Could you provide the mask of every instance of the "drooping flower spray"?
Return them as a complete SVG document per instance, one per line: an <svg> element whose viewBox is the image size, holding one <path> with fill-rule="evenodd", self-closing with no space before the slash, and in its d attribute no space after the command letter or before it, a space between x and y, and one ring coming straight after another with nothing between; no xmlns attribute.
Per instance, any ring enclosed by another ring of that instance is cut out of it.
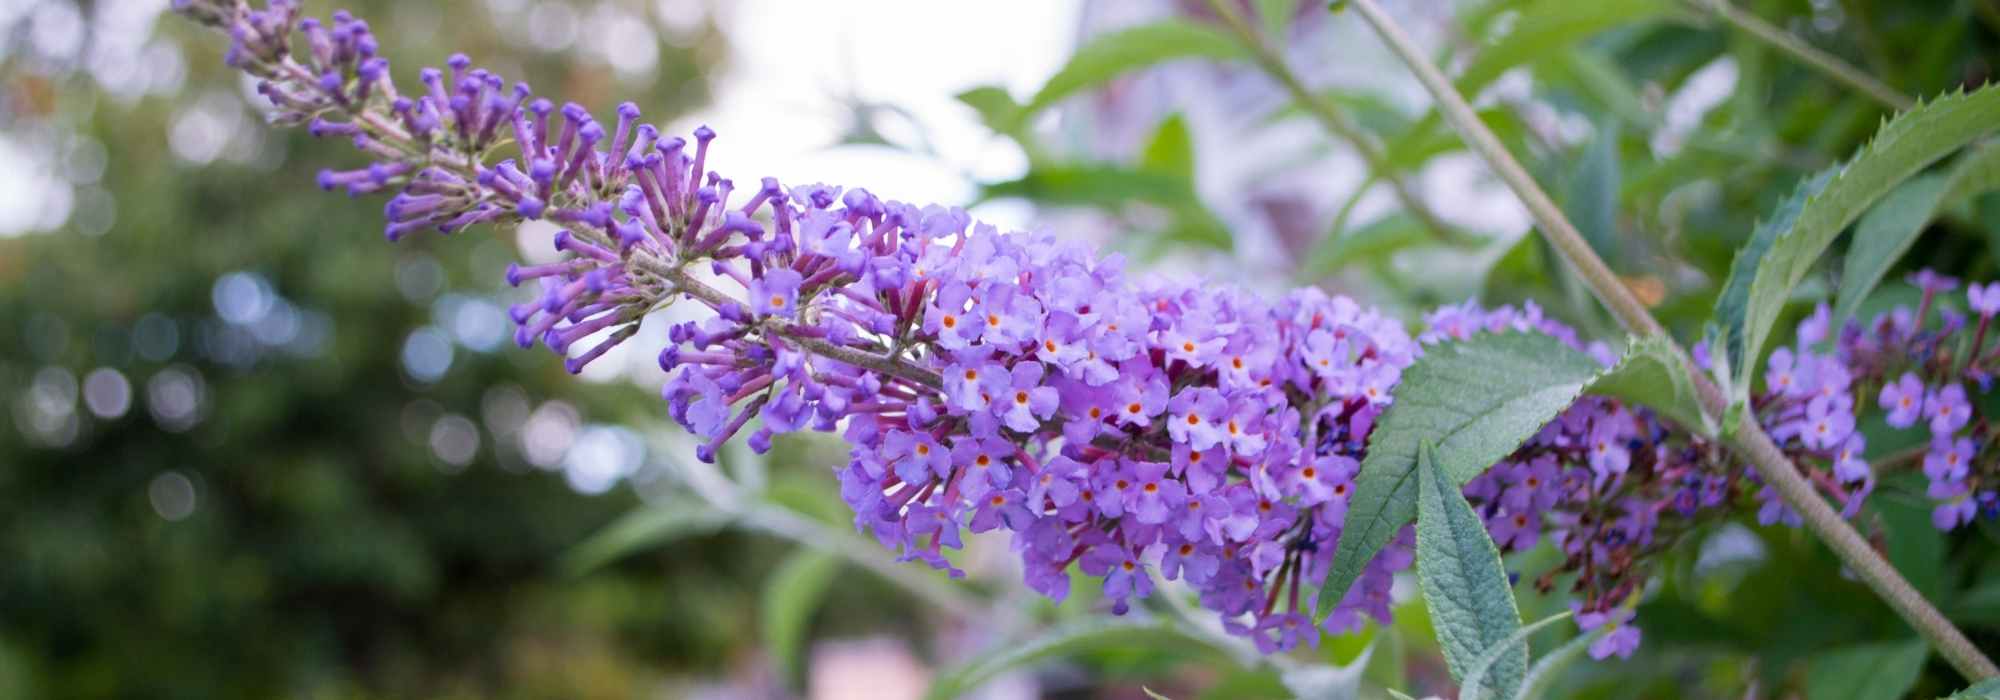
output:
<svg viewBox="0 0 2000 700"><path fill-rule="evenodd" d="M372 161L366 167L320 172L318 186L355 195L386 193L387 238L541 219L556 225L561 262L508 267L507 282L539 291L511 310L520 345L545 344L575 372L636 334L641 318L676 299L706 307L706 320L675 325L659 358L668 413L701 441L701 460L732 438L764 451L776 435L808 429L841 434L850 458L833 469L858 526L902 557L959 574L949 559L965 532L1007 531L1031 588L1061 599L1077 571L1098 580L1115 613L1151 593L1156 579L1185 581L1231 630L1275 651L1389 617L1392 576L1410 563L1408 532L1378 556L1321 627L1311 624L1371 429L1423 346L1485 332L1546 332L1610 361L1611 354L1529 308L1444 307L1418 340L1379 312L1308 288L1272 301L1229 287L1136 281L1117 260L1050 234L1001 233L956 209L888 201L861 189L735 182L709 170L714 132L697 128L691 141L663 134L627 102L608 128L578 104L556 105L460 57L417 73L417 90L401 90L364 21L339 12L328 23L302 17L288 0L255 11L238 0L175 0L176 9L233 37L225 61L257 79L279 123L350 141ZM1592 653L1629 655L1639 636L1627 620L1649 556L1756 485L1714 445L1639 408L1588 398L1465 489L1506 552L1554 542L1566 560L1534 581L1545 590L1572 576L1582 624L1618 626ZM1802 347L1783 361L1804 369L1759 401L1759 415L1786 427L1787 446L1817 465L1815 480L1851 510L1874 483L1853 428L1857 350L1815 356ZM1785 520L1782 505L1769 501L1765 521Z"/></svg>

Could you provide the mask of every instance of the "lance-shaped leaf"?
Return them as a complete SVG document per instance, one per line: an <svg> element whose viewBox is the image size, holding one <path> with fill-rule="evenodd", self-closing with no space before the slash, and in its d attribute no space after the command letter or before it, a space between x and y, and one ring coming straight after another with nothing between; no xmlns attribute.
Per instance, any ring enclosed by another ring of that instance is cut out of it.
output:
<svg viewBox="0 0 2000 700"><path fill-rule="evenodd" d="M1209 26L1179 19L1170 19L1135 26L1094 37L1077 49L1068 62L1051 77L1016 115L1017 119L1026 119L1073 94L1102 84L1124 73L1171 60L1190 58L1231 59L1248 58L1248 51L1226 32Z"/></svg>
<svg viewBox="0 0 2000 700"><path fill-rule="evenodd" d="M926 697L935 700L945 700L964 696L1001 673L1049 658L1068 656L1104 649L1147 651L1163 656L1183 657L1194 656L1208 657L1220 663L1227 663L1231 656L1206 640L1193 636L1170 624L1119 620L1088 619L1055 628L1033 639L1003 647L935 677Z"/></svg>
<svg viewBox="0 0 2000 700"><path fill-rule="evenodd" d="M1510 453L1577 398L1604 368L1589 356L1540 333L1483 334L1466 341L1433 346L1403 373L1392 402L1372 432L1328 578L1321 589L1316 614L1329 615L1365 566L1397 532L1417 515L1417 447L1422 439L1436 442L1438 464L1452 485L1462 485Z"/></svg>
<svg viewBox="0 0 2000 700"><path fill-rule="evenodd" d="M1850 318L1886 273L1903 255L1938 212L1965 198L2000 188L2000 144L1990 143L1965 155L1944 174L1928 174L1914 178L1897 188L1860 219L1844 262L1835 314L1837 320Z"/></svg>
<svg viewBox="0 0 2000 700"><path fill-rule="evenodd" d="M1481 518L1464 498L1457 483L1446 475L1435 459L1435 447L1427 441L1419 449L1416 566L1423 595L1448 666L1455 678L1465 678L1492 647L1508 646L1489 667L1484 683L1502 696L1510 695L1526 671L1529 653L1525 647L1505 644L1520 629L1520 618L1499 553ZM1481 689L1468 687L1466 691L1476 697Z"/></svg>
<svg viewBox="0 0 2000 700"><path fill-rule="evenodd" d="M1975 91L1948 94L1897 116L1879 129L1874 139L1805 199L1789 225L1775 231L1761 255L1755 251L1765 232L1760 231L1733 264L1730 288L1718 302L1716 320L1725 326L1729 337L1743 340L1731 355L1736 374L1734 388L1740 398L1747 393L1757 359L1792 289L1803 279L1833 240L1865 211L1917 172L2000 126L2000 89L1990 86ZM1746 296L1732 295L1746 269L1755 271L1748 276Z"/></svg>

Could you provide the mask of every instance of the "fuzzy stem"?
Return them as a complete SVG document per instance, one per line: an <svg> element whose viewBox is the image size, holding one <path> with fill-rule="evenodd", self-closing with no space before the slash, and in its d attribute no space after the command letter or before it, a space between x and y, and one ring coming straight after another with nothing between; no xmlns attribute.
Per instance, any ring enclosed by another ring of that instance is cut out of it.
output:
<svg viewBox="0 0 2000 700"><path fill-rule="evenodd" d="M1727 0L1690 0L1690 4L1759 41L1894 110L1905 111L1917 106L1915 101L1867 73L1767 22L1760 17L1736 7Z"/></svg>
<svg viewBox="0 0 2000 700"><path fill-rule="evenodd" d="M1324 129L1353 148L1373 175L1387 183L1403 208L1440 241L1455 246L1472 246L1481 243L1479 239L1444 222L1414 190L1405 176L1395 171L1388 162L1385 148L1338 106L1322 95L1313 93L1273 45L1232 6L1230 0L1208 0L1210 6L1230 28L1242 45L1251 52L1255 63L1290 94Z"/></svg>
<svg viewBox="0 0 2000 700"><path fill-rule="evenodd" d="M2000 670L1985 656L1814 491L1748 410L1726 444L1753 468L1836 554L1964 676L1974 681L2000 675ZM1632 332L1648 336L1665 335L1660 325L1587 245L1575 227L1482 122L1464 98L1399 25L1373 0L1348 0L1437 100L1442 115L1528 207L1543 234L1582 277L1600 301ZM1691 375L1705 411L1710 417L1726 415L1729 399L1702 373L1694 370L1677 344L1683 368Z"/></svg>

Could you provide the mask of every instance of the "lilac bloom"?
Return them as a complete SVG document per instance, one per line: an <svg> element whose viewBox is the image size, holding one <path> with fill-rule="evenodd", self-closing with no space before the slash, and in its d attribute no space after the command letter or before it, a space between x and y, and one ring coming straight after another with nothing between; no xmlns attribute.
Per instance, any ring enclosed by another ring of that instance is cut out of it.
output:
<svg viewBox="0 0 2000 700"><path fill-rule="evenodd" d="M1360 370L1358 393L1374 405L1385 406L1392 402L1392 388L1400 380L1400 369L1386 363L1376 362L1368 365Z"/></svg>
<svg viewBox="0 0 2000 700"><path fill-rule="evenodd" d="M1114 385L1114 394L1117 398L1115 405L1118 409L1117 419L1120 424L1143 428L1150 424L1151 418L1166 410L1168 401L1166 383L1160 377L1154 376L1143 379L1129 378Z"/></svg>
<svg viewBox="0 0 2000 700"><path fill-rule="evenodd" d="M1200 328L1199 323L1188 323L1162 333L1160 344L1168 359L1180 361L1197 368L1205 368L1214 362L1227 344L1227 339L1219 337L1207 337L1203 334L1193 331L1190 327Z"/></svg>
<svg viewBox="0 0 2000 700"><path fill-rule="evenodd" d="M1968 293L1969 307L1983 319L1990 319L2000 312L2000 282L1990 282L1985 284L1972 284L1968 286Z"/></svg>
<svg viewBox="0 0 2000 700"><path fill-rule="evenodd" d="M1968 438L1948 439L1942 435L1934 439L1930 449L1925 455L1922 469L1932 482L1956 483L1964 481L1967 476L1975 454L1974 442Z"/></svg>
<svg viewBox="0 0 2000 700"><path fill-rule="evenodd" d="M1497 546L1506 551L1522 551L1533 547L1540 534L1540 520L1528 512L1502 510L1494 514L1487 522L1489 532Z"/></svg>
<svg viewBox="0 0 2000 700"><path fill-rule="evenodd" d="M1969 422L1971 415L1971 409L1964 390L1960 384L1953 382L1931 391L1925 398L1925 411L1928 416L1931 430L1934 435L1947 436L1955 433Z"/></svg>
<svg viewBox="0 0 2000 700"><path fill-rule="evenodd" d="M1172 515L1180 511L1186 497L1185 487L1179 482L1166 477L1168 464L1152 462L1136 462L1132 468L1133 482L1124 490L1125 508L1141 524L1156 525L1166 523Z"/></svg>
<svg viewBox="0 0 2000 700"><path fill-rule="evenodd" d="M789 268L768 268L763 276L752 279L748 291L752 313L792 318L797 316L799 288L803 280L799 273Z"/></svg>
<svg viewBox="0 0 2000 700"><path fill-rule="evenodd" d="M1766 381L1768 392L1784 395L1796 395L1802 388L1803 383L1799 375L1802 368L1797 366L1795 355L1790 348L1780 347L1773 351L1767 362Z"/></svg>
<svg viewBox="0 0 2000 700"><path fill-rule="evenodd" d="M1816 305L1814 312L1799 324L1796 335L1799 345L1803 347L1813 347L1828 339L1832 326L1831 310L1828 304L1823 302Z"/></svg>
<svg viewBox="0 0 2000 700"><path fill-rule="evenodd" d="M1816 396L1808 403L1806 424L1801 433L1801 439L1808 448L1822 450L1832 449L1843 442L1853 432L1855 424L1853 415L1835 401L1825 396Z"/></svg>
<svg viewBox="0 0 2000 700"><path fill-rule="evenodd" d="M929 481L933 477L942 478L949 475L950 465L949 451L944 448L928 433L897 430L889 433L883 443L882 461L891 465L897 477L913 487Z"/></svg>
<svg viewBox="0 0 2000 700"><path fill-rule="evenodd" d="M1161 573L1168 580L1186 580L1190 585L1201 586L1212 580L1220 566L1220 560L1213 551L1189 540L1177 544L1163 545L1159 556Z"/></svg>
<svg viewBox="0 0 2000 700"><path fill-rule="evenodd" d="M1011 530L1025 529L1030 521L1034 520L1034 514L1024 505L1027 501L1025 495L1017 489L1008 488L993 491L974 500L977 504L968 525L974 533L989 531L1004 526Z"/></svg>
<svg viewBox="0 0 2000 700"><path fill-rule="evenodd" d="M1622 474L1629 468L1631 455L1626 443L1625 427L1619 415L1614 413L1595 421L1586 446L1591 469L1598 474L1600 482L1609 475Z"/></svg>
<svg viewBox="0 0 2000 700"><path fill-rule="evenodd" d="M1833 461L1833 472L1837 480L1845 484L1849 484L1863 481L1872 476L1872 467L1864 457L1866 439L1859 431L1855 431L1843 442Z"/></svg>
<svg viewBox="0 0 2000 700"><path fill-rule="evenodd" d="M1203 388L1188 388L1175 395L1168 405L1169 418L1167 427L1172 438L1175 442L1188 444L1196 450L1211 449L1221 444L1225 436L1220 423L1228 408L1228 402L1216 390Z"/></svg>
<svg viewBox="0 0 2000 700"><path fill-rule="evenodd" d="M963 284L954 282L942 286L927 307L925 319L925 330L936 337L940 346L954 350L966 347L977 337L983 324L976 324L966 310L972 296L970 288Z"/></svg>
<svg viewBox="0 0 2000 700"><path fill-rule="evenodd" d="M1916 286L1927 295L1950 291L1958 286L1958 279L1939 274L1928 268L1924 268L1908 276L1907 281Z"/></svg>
<svg viewBox="0 0 2000 700"><path fill-rule="evenodd" d="M1011 383L1011 375L1005 367L997 363L987 362L974 365L951 365L944 373L945 394L949 405L957 413L984 413L995 405L995 396L1004 392Z"/></svg>
<svg viewBox="0 0 2000 700"><path fill-rule="evenodd" d="M1042 422L1053 415L1060 402L1059 394L1055 388L1041 385L1045 369L1039 362L1026 361L1016 365L1011 372L1009 385L1000 392L1001 400L995 402L995 410L1008 428L1025 433L1032 432L1039 428Z"/></svg>
<svg viewBox="0 0 2000 700"><path fill-rule="evenodd" d="M1255 457L1264 451L1267 441L1264 430L1264 408L1253 403L1246 401L1237 404L1236 409L1221 421L1224 444L1232 453L1246 457Z"/></svg>
<svg viewBox="0 0 2000 700"><path fill-rule="evenodd" d="M1889 425L1898 428L1906 428L1914 424L1922 412L1924 405L1925 387L1914 372L1905 372L1899 379L1893 382L1885 383L1879 395L1879 406L1887 411L1886 420Z"/></svg>
<svg viewBox="0 0 2000 700"><path fill-rule="evenodd" d="M1012 446L1007 442L991 438L985 439L961 437L955 439L951 452L952 465L964 473L959 482L960 492L971 499L977 500L996 488L1005 487L1012 483L1012 470L1007 461L1012 452Z"/></svg>

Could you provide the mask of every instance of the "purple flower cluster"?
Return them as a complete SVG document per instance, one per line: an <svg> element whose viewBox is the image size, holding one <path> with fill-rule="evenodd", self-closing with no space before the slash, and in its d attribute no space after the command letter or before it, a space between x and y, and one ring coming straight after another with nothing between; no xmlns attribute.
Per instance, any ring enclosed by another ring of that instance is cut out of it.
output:
<svg viewBox="0 0 2000 700"><path fill-rule="evenodd" d="M1864 323L1848 322L1833 343L1833 353L1852 368L1857 395L1872 396L1891 429L1928 431L1928 446L1921 449L1920 467L1928 482L1927 494L1935 503L1932 522L1939 530L1951 530L1969 524L1974 518L2000 515L2000 466L1992 458L1993 426L1976 400L1992 388L1992 369L2000 353L1984 346L1995 316L2000 313L2000 283L1974 284L1968 286L1965 305L1978 319L1967 335L1968 318L1951 307L1949 294L1955 291L1960 281L1923 269L1908 278L1923 294L1915 312L1901 305ZM1815 317L1822 339L1830 322L1823 308Z"/></svg>
<svg viewBox="0 0 2000 700"><path fill-rule="evenodd" d="M1346 299L1303 289L1273 302L1230 288L1131 279L1120 262L1054 236L999 232L956 209L906 204L821 184L786 187L770 177L743 188L707 169L713 131L666 138L626 103L609 129L575 103L560 108L455 55L444 70L421 70L419 92L399 92L364 22L337 12L330 24L299 18L290 0L253 11L238 0L175 0L181 12L230 32L229 63L258 78L280 121L350 141L373 161L365 168L320 173L319 185L353 194L394 193L384 208L390 240L425 229L451 233L480 222L551 221L563 261L508 268L507 282L537 290L511 310L520 345L545 344L574 372L635 335L642 317L676 300L704 306L704 320L675 324L659 357L669 414L703 442L696 456L711 461L722 443L740 437L761 452L780 434L809 430L841 433L851 452L835 473L858 526L901 555L959 575L948 556L966 532L1006 531L1031 587L1055 599L1067 595L1072 569L1097 579L1115 613L1150 594L1157 579L1184 581L1234 631L1273 651L1389 618L1392 577L1411 561L1408 530L1378 555L1321 626L1313 625L1315 590L1328 572L1368 437L1402 373L1427 344L1505 330L1548 333L1610 364L1614 354L1529 307L1486 310L1471 304L1438 309L1414 341L1398 322ZM1609 399L1585 398L1464 490L1506 552L1553 542L1567 559L1535 582L1546 591L1558 572L1576 572L1580 624L1616 626L1592 653L1628 655L1640 640L1629 611L1648 556L1755 484L1716 446L1649 413ZM1907 314L1846 335L1834 354L1817 354L1828 325L1823 314L1801 326L1799 347L1773 353L1770 387L1753 406L1788 451L1814 468L1814 480L1851 512L1874 483L1854 423L1854 397L1892 354L1937 343L1952 330L1917 334ZM1925 418L1940 437L1932 492L1958 504L1978 481L1974 447L1987 435L1932 353L1880 394L1894 424ZM1974 292L1982 340L2000 287ZM1787 520L1783 506L1766 495L1762 521Z"/></svg>

